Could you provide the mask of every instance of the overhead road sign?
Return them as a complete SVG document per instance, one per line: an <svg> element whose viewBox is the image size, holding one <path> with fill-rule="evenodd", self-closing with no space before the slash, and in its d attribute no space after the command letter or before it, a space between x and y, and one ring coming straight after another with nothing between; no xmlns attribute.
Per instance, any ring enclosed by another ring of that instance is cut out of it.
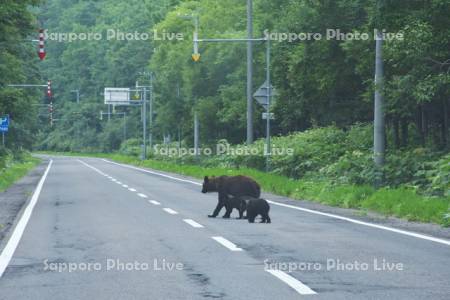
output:
<svg viewBox="0 0 450 300"><path fill-rule="evenodd" d="M129 105L130 103L130 89L128 88L105 88L104 92L104 96L105 104L116 105Z"/></svg>

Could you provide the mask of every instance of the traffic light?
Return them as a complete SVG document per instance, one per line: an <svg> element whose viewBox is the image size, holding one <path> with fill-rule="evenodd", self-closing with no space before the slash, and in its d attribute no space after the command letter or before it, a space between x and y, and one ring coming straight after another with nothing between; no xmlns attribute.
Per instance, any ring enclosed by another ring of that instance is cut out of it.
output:
<svg viewBox="0 0 450 300"><path fill-rule="evenodd" d="M51 84L51 80L48 80L47 85L47 94L48 98L51 98L52 97Z"/></svg>
<svg viewBox="0 0 450 300"><path fill-rule="evenodd" d="M45 30L41 29L39 31L39 48L38 55L40 59L40 60L44 60L46 53L44 47L44 31Z"/></svg>
<svg viewBox="0 0 450 300"><path fill-rule="evenodd" d="M194 62L198 62L200 60L200 56L201 56L198 51L198 32L196 31L194 32L193 43L193 51L192 58Z"/></svg>

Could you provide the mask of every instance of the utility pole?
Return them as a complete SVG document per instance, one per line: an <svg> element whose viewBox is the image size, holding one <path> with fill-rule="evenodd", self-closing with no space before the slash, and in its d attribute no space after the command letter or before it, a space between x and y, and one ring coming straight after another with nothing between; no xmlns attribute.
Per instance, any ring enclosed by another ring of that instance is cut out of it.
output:
<svg viewBox="0 0 450 300"><path fill-rule="evenodd" d="M248 40L247 45L247 144L249 145L253 143L253 100L252 96L253 90L252 82L253 72L253 44L251 40L253 39L253 22L252 15L253 9L252 4L252 0L247 0L247 36Z"/></svg>
<svg viewBox="0 0 450 300"><path fill-rule="evenodd" d="M194 151L196 158L199 154L199 124L197 111L195 107L194 108Z"/></svg>
<svg viewBox="0 0 450 300"><path fill-rule="evenodd" d="M149 127L149 145L151 150L153 146L153 74L151 71L150 76L150 106Z"/></svg>
<svg viewBox="0 0 450 300"><path fill-rule="evenodd" d="M143 89L143 102L142 106L143 112L143 150L142 155L143 155L142 159L145 160L147 156L147 143L146 139L147 129L147 122L146 109L147 111L146 105L146 101L147 97L146 92L147 90L145 86Z"/></svg>
<svg viewBox="0 0 450 300"><path fill-rule="evenodd" d="M142 88L143 93L142 106L142 112L143 132L142 158L144 161L147 157L147 101L147 88L149 88L151 98L150 100L152 103L153 92L152 93L153 85L153 76L152 72L148 72L144 71L143 72L139 72L139 75L143 76L149 76L150 78L150 85L144 85L140 86L138 82L136 82L136 87L137 89ZM153 121L152 117L153 109L152 104L151 102L150 105L151 110L150 115L150 126L152 126L152 121ZM151 135L151 131L150 129L150 133ZM152 139L152 137L148 138Z"/></svg>
<svg viewBox="0 0 450 300"><path fill-rule="evenodd" d="M376 47L375 70L375 84L374 107L374 161L377 168L381 168L384 164L385 156L385 123L384 108L383 85L383 58L382 54L383 38L381 33L376 29Z"/></svg>
<svg viewBox="0 0 450 300"><path fill-rule="evenodd" d="M199 154L199 123L197 110L196 105L196 98L194 98L194 151L196 158ZM183 16L179 15L178 17L186 19L193 19L194 23L195 30L193 36L194 36L194 40L198 38L199 22L199 18L198 14L194 14L196 15L185 15ZM198 45L194 43L194 53L197 54L198 50L196 47Z"/></svg>
<svg viewBox="0 0 450 300"><path fill-rule="evenodd" d="M267 109L266 132L266 172L270 172L271 145L270 132L270 114L271 96L272 90L271 92L270 61L270 55L271 50L270 41L269 37L266 41L266 75L267 87L266 91L267 99Z"/></svg>

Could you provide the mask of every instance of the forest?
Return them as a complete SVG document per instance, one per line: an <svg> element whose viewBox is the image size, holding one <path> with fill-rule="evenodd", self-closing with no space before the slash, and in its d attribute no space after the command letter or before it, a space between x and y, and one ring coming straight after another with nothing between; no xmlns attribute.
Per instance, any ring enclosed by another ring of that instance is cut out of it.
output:
<svg viewBox="0 0 450 300"><path fill-rule="evenodd" d="M4 0L0 5L0 113L10 115L11 127L1 152L3 158L28 150L39 151L119 153L138 156L143 137L140 107L117 106L109 117L100 114L108 112L103 93L105 87L135 87L136 81L148 82L147 73L153 73L153 143L191 147L194 142L194 113L198 112L201 148L221 142L235 147L246 144L246 43L200 44L201 59L197 62L192 61L194 17L198 17L200 38L239 38L247 36L246 1L234 0L137 0L121 1L26 0L16 1ZM272 41L272 83L277 91L273 107L272 133L274 144L295 149L294 155L273 157L272 173L296 179L325 180L340 184L372 184L379 171L373 167L373 143L375 48L374 29L381 29L401 38L386 39L383 49L387 157L383 173L385 186L413 188L426 195L449 197L450 168L449 111L450 95L450 0L253 0L253 28L255 38L270 35L279 39ZM151 157L180 164L217 165L233 168L247 167L264 170L264 156L164 157L150 153ZM265 80L265 43L254 43L254 92ZM253 121L256 142L248 147L264 147L265 121L260 118L264 109L255 102ZM6 86L15 83L45 84L48 79L52 82L52 109L43 89L21 89ZM46 60L39 61L34 42L39 28L46 29ZM326 38L331 29L346 34L333 38ZM283 34L295 33L296 39L282 41ZM368 38L350 38L367 34ZM71 32L76 38L68 40Z"/></svg>

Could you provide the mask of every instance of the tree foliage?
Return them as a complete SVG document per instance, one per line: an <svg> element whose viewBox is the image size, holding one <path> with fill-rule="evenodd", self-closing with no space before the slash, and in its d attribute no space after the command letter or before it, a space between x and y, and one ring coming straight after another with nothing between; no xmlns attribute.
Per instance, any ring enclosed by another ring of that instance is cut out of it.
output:
<svg viewBox="0 0 450 300"><path fill-rule="evenodd" d="M200 43L201 60L197 64L191 60L194 23L188 16L199 16L199 38L246 37L246 2L238 0L132 0L124 2L110 0L92 1L48 0L36 10L30 10L28 5L37 5L36 1L24 1L2 1L0 52L1 113L11 113L15 119L11 136L17 145L30 145L36 135L36 146L40 149L113 151L119 149L123 139L123 123L120 115L112 116L112 121L100 120L100 111L108 111L102 103L103 87L133 87L136 80L144 81L139 72L154 71L155 123L153 129L155 141L161 142L164 137L180 138L190 146L193 141L193 111L199 113L201 144L209 144L224 138L235 144L244 142L246 132L246 95L245 91L246 69L246 43ZM333 126L346 130L356 123L370 123L373 119L374 29L403 34L404 38L387 40L384 44L385 90L388 136L388 149L427 147L434 149L448 149L450 60L450 4L447 0L412 1L378 0L317 0L254 0L254 37L262 37L267 33L320 33L323 38L288 41L273 41L272 64L273 82L279 93L274 106L274 135L284 135L317 127ZM102 33L101 40L56 41L49 39L46 44L48 56L38 69L32 48L23 43L11 43L7 41L25 39L37 26L33 22L33 12L49 33ZM53 128L49 126L48 117L36 118L37 109L30 108L30 103L43 101L36 90L32 92L3 87L8 82L38 81L51 78L54 90L55 120ZM127 113L127 138L140 139L142 128L139 107L117 107L115 111ZM254 43L254 91L265 80L265 43ZM149 40L106 40L108 30L149 34ZM338 29L343 33L368 33L370 39L360 40L325 38L329 29ZM261 139L265 134L265 125L261 118L262 108L255 102L254 123L256 136ZM166 34L183 34L183 40L168 39ZM74 89L80 91L81 101L76 105Z"/></svg>

